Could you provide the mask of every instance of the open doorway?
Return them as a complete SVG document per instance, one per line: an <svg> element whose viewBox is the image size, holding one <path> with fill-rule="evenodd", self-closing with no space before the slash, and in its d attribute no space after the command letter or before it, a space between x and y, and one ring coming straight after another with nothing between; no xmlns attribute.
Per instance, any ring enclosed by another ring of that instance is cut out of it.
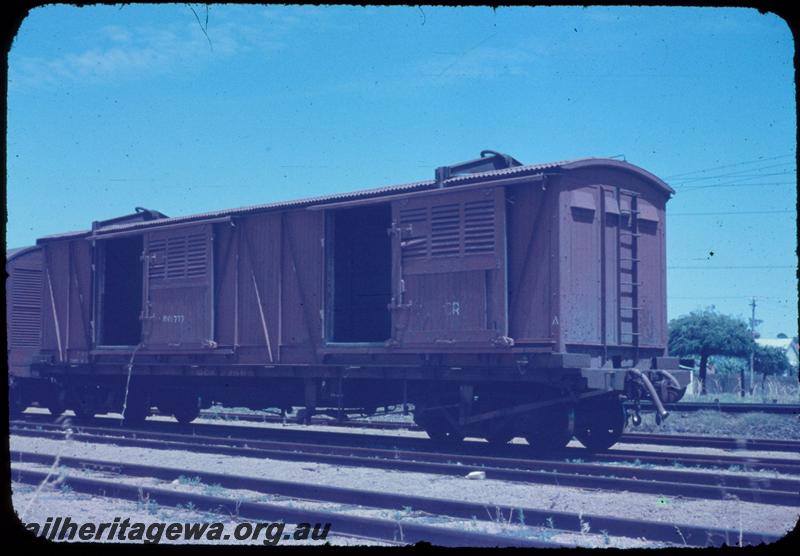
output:
<svg viewBox="0 0 800 556"><path fill-rule="evenodd" d="M143 268L142 263L143 239L140 235L102 241L102 269L99 286L100 300L100 336L97 344L108 346L132 346L141 343L141 318L143 289Z"/></svg>
<svg viewBox="0 0 800 556"><path fill-rule="evenodd" d="M391 297L391 241L388 231L391 225L391 209L389 203L341 210L331 213L328 230L332 238L332 248L329 252L329 268L333 283L329 292L332 309L332 328L329 332L329 339L334 342L352 343L385 341L391 337L391 321L388 307Z"/></svg>

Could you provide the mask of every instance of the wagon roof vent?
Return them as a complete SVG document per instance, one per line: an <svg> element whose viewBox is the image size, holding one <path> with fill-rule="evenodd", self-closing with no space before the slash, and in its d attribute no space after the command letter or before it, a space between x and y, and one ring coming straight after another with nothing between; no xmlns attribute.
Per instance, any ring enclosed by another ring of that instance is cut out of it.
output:
<svg viewBox="0 0 800 556"><path fill-rule="evenodd" d="M435 173L436 182L438 187L443 187L445 180L458 175L480 173L495 170L499 170L522 165L522 163L509 155L490 150L483 150L480 154L480 158L463 162L448 166L444 166L436 168Z"/></svg>
<svg viewBox="0 0 800 556"><path fill-rule="evenodd" d="M124 224L136 222L144 222L168 218L168 216L156 210L139 207L135 207L135 211L132 213L109 219L101 221L96 221L92 223L92 230L96 230L107 226Z"/></svg>

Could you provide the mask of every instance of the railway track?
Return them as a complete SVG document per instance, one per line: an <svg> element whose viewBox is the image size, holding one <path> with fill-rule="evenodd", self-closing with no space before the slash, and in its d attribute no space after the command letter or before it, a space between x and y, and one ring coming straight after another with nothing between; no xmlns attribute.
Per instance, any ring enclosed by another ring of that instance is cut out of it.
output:
<svg viewBox="0 0 800 556"><path fill-rule="evenodd" d="M743 449L763 451L800 451L800 441L766 439L721 437L717 436L640 433L625 433L619 442L624 443L685 446L730 449ZM404 430L421 431L420 427L410 422L376 421L364 421L354 420L338 422L332 419L314 418L310 424L337 427L388 430ZM278 416L266 414L262 415L231 412L219 412L209 411L201 414L205 418L220 419L224 421L241 421L274 423L289 422Z"/></svg>
<svg viewBox="0 0 800 556"><path fill-rule="evenodd" d="M666 409L671 412L693 412L711 410L727 413L738 413L757 412L788 415L800 415L800 404L766 404L744 403L681 402L677 403L664 404ZM340 421L332 417L315 417L311 419L312 424L383 429L403 428L409 430L422 430L416 424L409 420L403 421L391 421L383 419L368 419L357 417ZM212 408L201 412L201 416L208 418L263 422L277 422L290 421L279 415L267 413L252 413ZM640 407L644 411L655 411L651 403L643 402ZM633 404L627 402L626 407L632 408Z"/></svg>
<svg viewBox="0 0 800 556"><path fill-rule="evenodd" d="M671 412L717 411L725 413L739 413L758 412L774 414L800 415L800 404L766 403L734 403L712 402L678 402L664 404L665 409ZM641 409L647 411L654 411L654 406L649 402L641 402ZM627 402L626 406L633 407L633 404Z"/></svg>
<svg viewBox="0 0 800 556"><path fill-rule="evenodd" d="M698 435L678 435L642 433L630 433L622 435L621 443L636 444L649 444L671 446L714 448L729 450L742 450L788 452L800 451L800 441L794 440L783 440L748 438L739 438Z"/></svg>
<svg viewBox="0 0 800 556"><path fill-rule="evenodd" d="M540 457L525 444L490 445L482 441L468 441L444 446L438 445L426 438L373 434L358 434L343 432L332 427L323 431L298 428L258 427L224 423L194 423L190 425L183 425L173 422L149 420L136 426L136 430L160 433L177 433L181 439L189 435L196 436L233 437L244 440L271 441L332 446L379 448L420 452L430 452L444 449L451 457L469 455L510 457L525 460ZM740 468L755 471L774 471L787 474L800 474L800 462L786 458L744 455L735 453L720 455L716 454L682 453L640 449L633 450L616 448L600 453L592 452L580 447L568 447L552 456L560 456L564 461L576 460L590 462L629 463L640 466L647 465L674 467ZM87 421L70 421L70 425L82 430L103 429L110 431L121 431L121 420L111 417L100 417ZM38 416L30 421L12 421L12 427L43 427L49 430L62 430L62 425L52 423L48 416Z"/></svg>
<svg viewBox="0 0 800 556"><path fill-rule="evenodd" d="M412 508L417 512L458 519L475 519L493 521L506 515L511 519L515 512L527 527L538 527L566 532L582 532L586 523L608 535L635 538L689 546L717 546L723 544L754 544L775 542L778 536L758 532L731 530L684 524L667 523L585 514L578 514L522 507L494 506L443 499L268 479L192 470L61 456L58 463L61 467L115 474L126 477L148 477L168 482L188 475L205 484L214 484L226 489L241 489L302 500L329 502L373 508L394 510ZM514 537L459 532L454 539L451 532L432 531L430 526L414 531L414 525L403 522L402 527L407 542L424 540L438 544L468 544L472 546L559 546L551 542L530 541ZM340 514L319 515L302 509L301 520L331 522L333 531L386 540L391 533L393 540L397 540L398 525L390 526L383 520L363 517L353 520ZM13 465L27 462L51 467L56 456L13 451L11 455L13 479L33 483L41 482L47 474ZM66 478L67 484L84 492L101 492L128 498L134 493L128 485L71 476ZM148 487L142 487L161 503L190 501L198 507L218 507L221 498L171 493ZM262 504L261 511L275 510ZM281 515L281 519L291 520L291 516ZM272 519L262 515L258 519Z"/></svg>
<svg viewBox="0 0 800 556"><path fill-rule="evenodd" d="M785 440L750 438L737 438L717 436L643 433L628 432L622 435L619 443L708 448L731 450L776 451L800 452L800 440ZM350 420L338 421L334 419L322 417L313 417L309 424L327 426L334 428L353 428L383 430L398 430L421 431L420 427L410 421ZM273 414L261 414L208 410L203 410L200 418L219 420L223 422L243 422L296 424L295 421ZM39 414L25 414L25 418L49 419L51 415ZM760 404L729 404L733 405L762 405Z"/></svg>
<svg viewBox="0 0 800 556"><path fill-rule="evenodd" d="M395 544L413 544L419 542L428 542L442 546L466 546L486 547L509 546L548 548L565 546L564 544L517 537L474 532L409 522L349 515L307 508L299 509L284 505L240 500L235 498L177 491L172 489L128 484L115 480L71 476L63 477L60 483L76 492L134 501L145 499L156 500L159 505L182 508L190 504L193 510L253 521L270 522L299 523L303 522L330 523L331 529L335 534L375 540ZM48 472L12 467L12 478L17 482L35 485L47 480Z"/></svg>
<svg viewBox="0 0 800 556"><path fill-rule="evenodd" d="M716 472L644 468L640 465L605 465L594 463L457 454L350 446L271 441L248 438L225 438L220 436L184 435L172 433L90 427L77 427L70 432L70 438L77 441L145 448L180 450L292 461L311 461L336 465L461 476L472 470L485 471L487 478L519 482L710 499L737 499L765 504L799 506L800 479L721 474ZM65 439L65 432L55 425L26 427L15 422L10 430L13 435Z"/></svg>

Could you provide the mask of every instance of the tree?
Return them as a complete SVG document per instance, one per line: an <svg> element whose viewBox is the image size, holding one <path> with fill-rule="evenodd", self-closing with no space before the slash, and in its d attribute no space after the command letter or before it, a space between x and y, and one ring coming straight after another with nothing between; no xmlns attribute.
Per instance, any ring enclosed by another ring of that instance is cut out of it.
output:
<svg viewBox="0 0 800 556"><path fill-rule="evenodd" d="M790 367L784 350L776 347L764 346L759 346L755 347L754 358L754 368L755 372L761 373L765 380L767 375L781 375L788 371Z"/></svg>
<svg viewBox="0 0 800 556"><path fill-rule="evenodd" d="M709 364L714 370L715 374L722 375L739 375L749 367L747 360L741 357L723 356L716 355L709 358Z"/></svg>
<svg viewBox="0 0 800 556"><path fill-rule="evenodd" d="M712 308L700 311L696 311L673 320L669 324L669 350L671 354L682 356L700 356L699 379L701 383L702 393L706 394L706 379L708 359L711 355L743 356L749 354L754 342L750 330L745 322L731 316L718 313Z"/></svg>

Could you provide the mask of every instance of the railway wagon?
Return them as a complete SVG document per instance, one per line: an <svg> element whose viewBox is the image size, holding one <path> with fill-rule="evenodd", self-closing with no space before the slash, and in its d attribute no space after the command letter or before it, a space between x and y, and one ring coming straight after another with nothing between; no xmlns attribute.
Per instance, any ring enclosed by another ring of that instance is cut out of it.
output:
<svg viewBox="0 0 800 556"><path fill-rule="evenodd" d="M436 441L456 441L468 435L500 443L520 435L539 448L559 447L574 436L590 448L604 448L616 442L626 421L621 399L652 398L662 418L667 416L660 401L676 401L690 378L666 352L665 204L674 191L658 177L625 161L597 158L526 165L507 155L485 150L478 159L436 169L434 179L376 189L170 218L157 211L137 208L136 213L93 223L88 230L41 238L24 256L9 261L9 334L12 410L37 400L57 414L69 407L79 416L121 410L129 421L144 418L152 405L186 423L214 402L254 408L302 406L307 419L316 411L373 413L378 407L413 405L414 420ZM13 310L18 296L39 300L23 320ZM29 258L35 274L19 265ZM41 329L29 328L36 317Z"/></svg>

